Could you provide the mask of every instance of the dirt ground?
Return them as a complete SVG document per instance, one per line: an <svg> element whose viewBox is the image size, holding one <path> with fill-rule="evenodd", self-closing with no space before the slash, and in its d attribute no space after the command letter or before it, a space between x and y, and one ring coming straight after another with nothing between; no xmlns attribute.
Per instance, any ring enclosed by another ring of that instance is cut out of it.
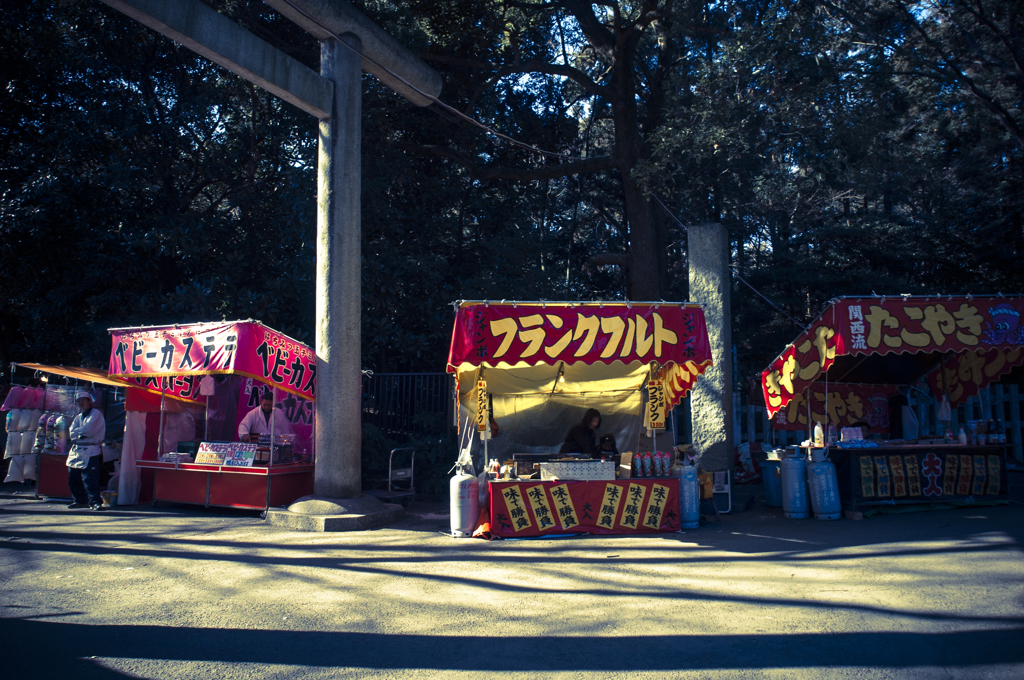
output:
<svg viewBox="0 0 1024 680"><path fill-rule="evenodd" d="M335 534L295 533L269 526L255 513L181 506L123 508L102 513L67 509L64 503L37 501L20 484L0 486L0 636L6 652L5 678L671 678L728 678L1024 678L1024 473L1013 472L1009 505L874 516L860 521L789 520L764 504L760 486L736 487L733 512L696 530L660 535L502 541L450 538L446 503L413 502L405 519L381 530Z"/></svg>

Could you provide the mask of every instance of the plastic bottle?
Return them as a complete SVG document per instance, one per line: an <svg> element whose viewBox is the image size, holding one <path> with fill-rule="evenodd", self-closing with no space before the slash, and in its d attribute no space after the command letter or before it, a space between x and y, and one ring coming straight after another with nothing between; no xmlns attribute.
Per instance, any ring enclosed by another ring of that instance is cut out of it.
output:
<svg viewBox="0 0 1024 680"><path fill-rule="evenodd" d="M814 428L814 446L819 447L824 447L824 436L822 427L820 422L816 422Z"/></svg>
<svg viewBox="0 0 1024 680"><path fill-rule="evenodd" d="M967 446L967 436L963 427L960 427L958 435L958 441L961 446Z"/></svg>
<svg viewBox="0 0 1024 680"><path fill-rule="evenodd" d="M827 440L829 445L835 445L837 442L837 433L836 428L834 424L830 423L828 429L828 436Z"/></svg>

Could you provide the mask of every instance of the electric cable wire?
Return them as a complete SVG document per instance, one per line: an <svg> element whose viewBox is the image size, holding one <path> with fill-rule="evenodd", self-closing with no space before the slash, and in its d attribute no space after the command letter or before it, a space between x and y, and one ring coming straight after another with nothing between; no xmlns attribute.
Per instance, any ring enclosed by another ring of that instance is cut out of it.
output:
<svg viewBox="0 0 1024 680"><path fill-rule="evenodd" d="M296 5L290 0L283 0L287 5L307 19L318 26L348 49L386 72L404 85L427 99L447 113L519 148L541 155L573 161L586 160L582 158L544 150L529 144L517 140L494 129L451 106L445 103L435 96L421 90L398 74L366 55L360 50L348 44L337 34L314 17Z"/></svg>
<svg viewBox="0 0 1024 680"><path fill-rule="evenodd" d="M568 155L544 150L532 145L522 142L500 132L445 103L437 97L423 91L407 80L341 39L335 32L290 0L284 0L291 8L316 25L362 59L369 61L409 88L435 104L443 111L492 135L517 147L535 154L572 161L586 160L581 157ZM805 331L807 327L779 307L756 289L736 272L737 278L774 309L788 318ZM667 208L657 195L650 195L666 213L686 232L687 227Z"/></svg>

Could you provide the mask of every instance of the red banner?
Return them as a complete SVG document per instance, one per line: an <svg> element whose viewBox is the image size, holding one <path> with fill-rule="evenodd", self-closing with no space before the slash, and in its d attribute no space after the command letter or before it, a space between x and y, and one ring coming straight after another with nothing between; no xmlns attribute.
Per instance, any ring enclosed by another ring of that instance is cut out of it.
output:
<svg viewBox="0 0 1024 680"><path fill-rule="evenodd" d="M892 298L841 299L836 301L762 373L762 384L769 413L773 416L797 394L802 393L841 356L864 356L912 353L933 353L938 358L967 351L988 350L997 347L1012 349L1024 343L1024 329L1019 322L1024 303L1023 298L933 297L898 297Z"/></svg>
<svg viewBox="0 0 1024 680"><path fill-rule="evenodd" d="M602 303L511 304L463 303L457 314L448 359L449 371L463 364L493 367L503 364L510 366L524 362L530 365L568 363L657 362L661 364L692 362L698 366L710 364L711 356L703 309L699 305Z"/></svg>
<svg viewBox="0 0 1024 680"><path fill-rule="evenodd" d="M531 481L490 484L490 508L491 530L494 535L507 538L571 533L611 534L671 532L680 529L678 478L648 478L611 481Z"/></svg>
<svg viewBox="0 0 1024 680"><path fill-rule="evenodd" d="M941 370L937 369L928 375L928 381L937 399L941 399L942 394L948 393L950 405L955 406L964 403L986 386L998 380L1024 361L1024 352L1020 346L1012 349L997 349L979 350L975 352L962 352L947 358L942 363Z"/></svg>
<svg viewBox="0 0 1024 680"><path fill-rule="evenodd" d="M888 398L898 392L898 387L891 385L878 385L831 383L827 385L823 382L812 385L810 392L810 422L832 423L838 429L852 426L858 422L867 422L871 432L889 432L889 419ZM808 401L805 392L793 396L791 400L775 414L771 421L772 429L808 431Z"/></svg>
<svg viewBox="0 0 1024 680"><path fill-rule="evenodd" d="M250 377L306 399L315 399L316 356L309 347L255 322L216 322L203 324L112 330L112 344L108 372L110 376L129 379L141 378L143 387L160 389L161 385L184 398L198 399L199 379L192 377L213 374L234 374ZM168 378L163 383L156 381L161 378Z"/></svg>

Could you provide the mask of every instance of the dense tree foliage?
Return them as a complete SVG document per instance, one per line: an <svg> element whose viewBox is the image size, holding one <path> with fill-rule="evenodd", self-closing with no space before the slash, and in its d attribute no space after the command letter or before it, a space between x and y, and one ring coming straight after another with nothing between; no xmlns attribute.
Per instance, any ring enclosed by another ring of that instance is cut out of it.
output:
<svg viewBox="0 0 1024 680"><path fill-rule="evenodd" d="M1021 292L1023 67L1021 5L1007 0L788 0L581 2L573 0L381 0L355 4L443 73L443 101L535 150L511 144L435 107L417 109L366 75L363 106L364 366L378 371L441 370L456 299L686 299L686 225L714 221L727 226L733 239L734 325L741 375L757 373L832 296L871 293ZM98 3L31 0L7 8L0 46L0 359L101 364L108 326L255 317L302 340L312 336L316 125L313 119ZM315 69L318 45L259 1L209 0L212 6ZM783 309L773 309L750 285Z"/></svg>

